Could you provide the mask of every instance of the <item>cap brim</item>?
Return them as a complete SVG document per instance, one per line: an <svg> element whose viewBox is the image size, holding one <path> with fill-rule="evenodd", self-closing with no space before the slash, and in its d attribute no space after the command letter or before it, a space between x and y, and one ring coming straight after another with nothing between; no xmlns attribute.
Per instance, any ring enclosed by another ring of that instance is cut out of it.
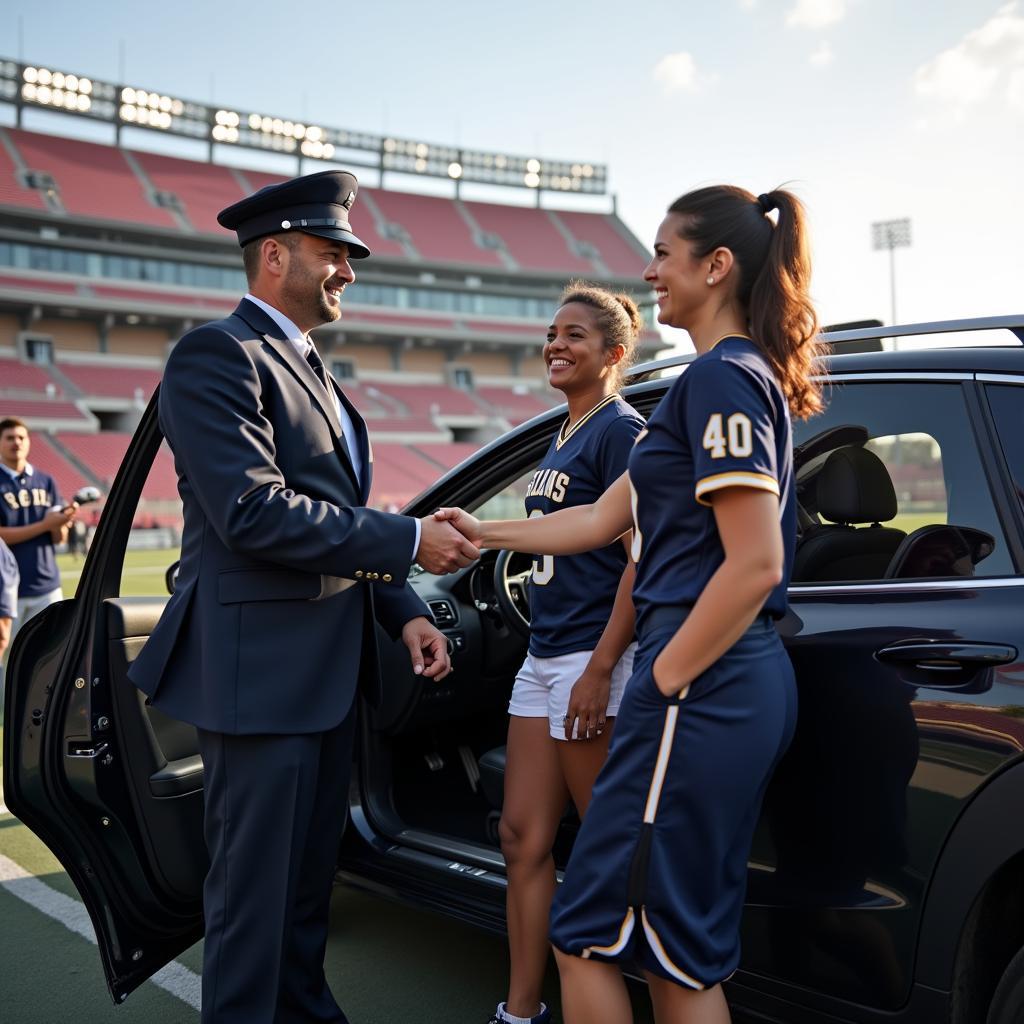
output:
<svg viewBox="0 0 1024 1024"><path fill-rule="evenodd" d="M305 233L345 243L349 248L349 259L362 259L370 256L370 250L359 238L352 233L341 228L331 227L306 227L298 229Z"/></svg>

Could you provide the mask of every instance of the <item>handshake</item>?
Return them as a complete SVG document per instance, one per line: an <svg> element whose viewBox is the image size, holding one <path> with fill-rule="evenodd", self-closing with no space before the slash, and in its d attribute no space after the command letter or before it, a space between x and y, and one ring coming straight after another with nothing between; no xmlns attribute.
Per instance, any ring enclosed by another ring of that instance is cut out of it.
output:
<svg viewBox="0 0 1024 1024"><path fill-rule="evenodd" d="M472 563L479 557L482 534L480 520L458 508L443 508L420 520L420 541L415 557L416 562L429 572L438 575L454 572Z"/></svg>

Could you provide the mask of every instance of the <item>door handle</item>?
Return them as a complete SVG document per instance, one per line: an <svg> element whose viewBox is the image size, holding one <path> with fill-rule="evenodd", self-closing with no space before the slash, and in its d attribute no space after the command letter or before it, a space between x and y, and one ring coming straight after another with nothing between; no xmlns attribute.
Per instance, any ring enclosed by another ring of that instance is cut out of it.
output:
<svg viewBox="0 0 1024 1024"><path fill-rule="evenodd" d="M875 657L880 661L919 671L928 680L922 685L961 687L969 676L983 669L1013 662L1017 659L1018 651L1013 645L982 642L914 639L894 643L875 651Z"/></svg>

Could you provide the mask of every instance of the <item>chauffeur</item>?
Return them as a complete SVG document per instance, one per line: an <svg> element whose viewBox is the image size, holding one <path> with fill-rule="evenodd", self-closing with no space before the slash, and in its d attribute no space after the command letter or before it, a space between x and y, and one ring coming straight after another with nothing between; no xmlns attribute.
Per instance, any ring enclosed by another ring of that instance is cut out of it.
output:
<svg viewBox="0 0 1024 1024"><path fill-rule="evenodd" d="M129 675L156 708L197 727L205 774L205 836L211 861L203 892L206 928L202 1002L202 1021L291 1024L346 1021L326 982L323 967L331 884L346 811L357 685L371 704L380 697L374 618L409 648L414 671L438 680L450 670L445 639L405 579L414 559L431 572L446 572L471 563L478 551L446 524L367 509L372 463L365 424L320 361L308 330L339 318L341 292L355 279L349 261L370 255L348 223L358 184L349 172L326 171L270 186L222 211L217 220L238 234L250 290L231 316L188 332L168 359L159 400L159 424L174 454L184 518L181 564L174 594Z"/></svg>

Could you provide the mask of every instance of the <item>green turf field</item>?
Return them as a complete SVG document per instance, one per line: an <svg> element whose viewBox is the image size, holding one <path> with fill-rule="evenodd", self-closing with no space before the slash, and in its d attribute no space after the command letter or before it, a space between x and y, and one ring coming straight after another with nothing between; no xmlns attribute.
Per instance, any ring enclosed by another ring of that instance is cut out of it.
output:
<svg viewBox="0 0 1024 1024"><path fill-rule="evenodd" d="M164 577L167 567L179 558L180 550L176 548L150 551L127 551L121 581L121 596L150 596L167 594ZM62 578L63 589L66 596L75 594L84 559L64 554L57 559Z"/></svg>

